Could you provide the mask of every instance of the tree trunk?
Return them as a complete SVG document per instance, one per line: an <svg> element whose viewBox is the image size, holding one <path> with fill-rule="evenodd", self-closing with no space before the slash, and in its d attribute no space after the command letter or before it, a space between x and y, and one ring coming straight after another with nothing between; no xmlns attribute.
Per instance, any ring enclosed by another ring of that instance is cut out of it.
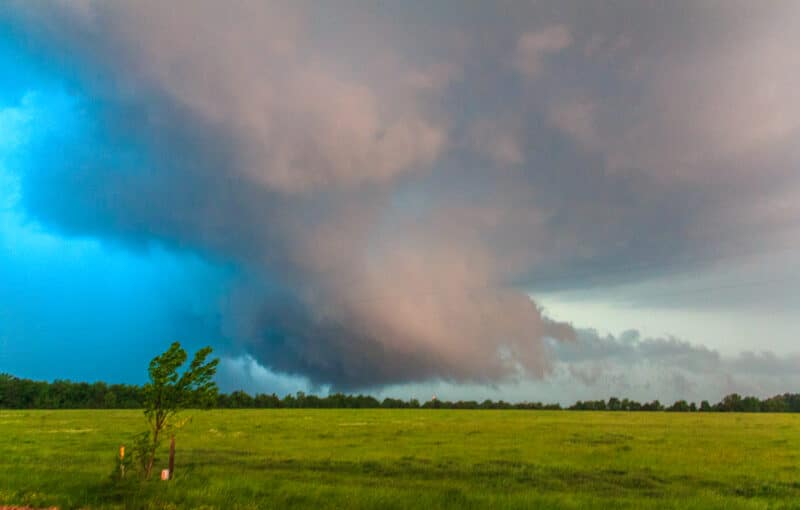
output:
<svg viewBox="0 0 800 510"><path fill-rule="evenodd" d="M153 437L153 441L151 447L150 457L147 464L145 475L145 479L150 479L152 471L154 464L157 446L158 436L158 430L154 430Z"/></svg>

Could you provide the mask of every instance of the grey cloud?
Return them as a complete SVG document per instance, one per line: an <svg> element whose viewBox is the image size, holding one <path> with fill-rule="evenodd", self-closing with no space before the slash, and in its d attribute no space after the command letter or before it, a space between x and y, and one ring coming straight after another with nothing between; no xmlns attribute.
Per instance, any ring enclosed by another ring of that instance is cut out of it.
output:
<svg viewBox="0 0 800 510"><path fill-rule="evenodd" d="M141 246L156 242L239 267L246 276L233 292L225 326L241 348L270 369L307 376L314 383L352 387L435 379L485 383L554 373L542 337L566 339L557 352L575 362L649 362L697 373L731 365L717 354L676 340L602 339L588 346L565 325L555 327L519 289L548 279L553 287L587 286L598 273L629 278L684 270L705 254L751 245L766 246L797 221L796 207L768 208L765 203L793 204L799 190L790 140L798 127L791 55L797 50L797 14L791 2L759 7L742 1L716 5L562 2L513 4L504 10L491 3L382 4L366 10L360 3L230 2L134 2L110 3L88 1L51 6L11 1L0 10L80 96L87 127L81 133L56 133L42 142L41 158L23 178L23 202L31 216L53 229ZM767 76L775 88L758 89L760 76Z"/></svg>
<svg viewBox="0 0 800 510"><path fill-rule="evenodd" d="M736 373L775 376L793 376L800 373L800 355L796 354L787 356L779 356L774 353L767 351L755 353L747 351L741 353L734 359L730 363L732 370Z"/></svg>
<svg viewBox="0 0 800 510"><path fill-rule="evenodd" d="M800 383L800 359L797 354L780 355L772 352L743 352L733 356L725 356L704 346L672 338L642 338L638 332L631 330L616 336L599 336L595 330L578 330L576 342L555 342L549 344L555 364L552 376L554 383L573 384L572 394L579 398L604 398L614 395L647 399L678 400L720 399L725 394L735 392L768 396L782 392Z"/></svg>
<svg viewBox="0 0 800 510"><path fill-rule="evenodd" d="M653 363L664 366L680 367L693 372L711 371L721 366L721 359L718 352L674 338L642 338L636 330L627 331L616 337L609 335L604 337L591 330L579 330L576 342L567 342L555 344L557 359L566 362L589 362L604 361L632 365L642 363Z"/></svg>

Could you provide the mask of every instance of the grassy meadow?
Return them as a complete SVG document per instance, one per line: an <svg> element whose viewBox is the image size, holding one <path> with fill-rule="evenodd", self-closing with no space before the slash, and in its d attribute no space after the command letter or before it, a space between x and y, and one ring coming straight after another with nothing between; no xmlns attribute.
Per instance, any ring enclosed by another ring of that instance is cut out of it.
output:
<svg viewBox="0 0 800 510"><path fill-rule="evenodd" d="M189 412L193 419L177 436L175 480L123 485L112 484L110 476L119 447L145 425L140 411L0 411L0 503L65 508L668 508L800 508L800 416L781 414L573 412L559 411L335 410L217 410ZM156 467L166 467L166 446Z"/></svg>

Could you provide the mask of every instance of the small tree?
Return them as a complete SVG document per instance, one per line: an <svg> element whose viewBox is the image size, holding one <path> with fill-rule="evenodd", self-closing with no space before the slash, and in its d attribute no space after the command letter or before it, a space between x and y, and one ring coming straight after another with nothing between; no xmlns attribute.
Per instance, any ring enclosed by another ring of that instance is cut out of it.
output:
<svg viewBox="0 0 800 510"><path fill-rule="evenodd" d="M189 407L210 407L216 401L217 387L213 379L220 359L205 361L212 351L211 347L204 347L198 351L188 368L180 375L178 371L187 359L187 354L178 341L174 342L167 351L153 359L149 366L150 381L144 386L143 392L145 408L144 412L150 430L142 436L139 448L145 478L150 478L155 461L156 450L165 433L179 427L185 422L177 420L179 412Z"/></svg>

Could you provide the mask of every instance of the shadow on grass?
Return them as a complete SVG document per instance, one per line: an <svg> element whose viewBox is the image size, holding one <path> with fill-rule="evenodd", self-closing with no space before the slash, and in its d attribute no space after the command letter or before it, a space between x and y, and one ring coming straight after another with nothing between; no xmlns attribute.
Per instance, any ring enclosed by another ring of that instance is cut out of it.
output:
<svg viewBox="0 0 800 510"><path fill-rule="evenodd" d="M298 482L359 486L384 483L397 487L416 487L442 485L472 486L490 491L513 492L534 490L538 492L575 492L600 496L616 496L627 493L631 496L660 497L711 491L720 495L748 498L800 498L800 483L773 481L765 483L761 479L741 478L722 481L683 475L673 476L656 471L648 467L632 469L588 468L547 465L498 459L466 464L447 459L430 459L406 455L393 460L302 460L291 458L267 458L259 455L237 452L203 451L203 464L188 461L183 471L189 476L203 478L202 465L214 464L215 469L237 469L256 473ZM622 435L605 439L605 444L617 444L628 439Z"/></svg>

